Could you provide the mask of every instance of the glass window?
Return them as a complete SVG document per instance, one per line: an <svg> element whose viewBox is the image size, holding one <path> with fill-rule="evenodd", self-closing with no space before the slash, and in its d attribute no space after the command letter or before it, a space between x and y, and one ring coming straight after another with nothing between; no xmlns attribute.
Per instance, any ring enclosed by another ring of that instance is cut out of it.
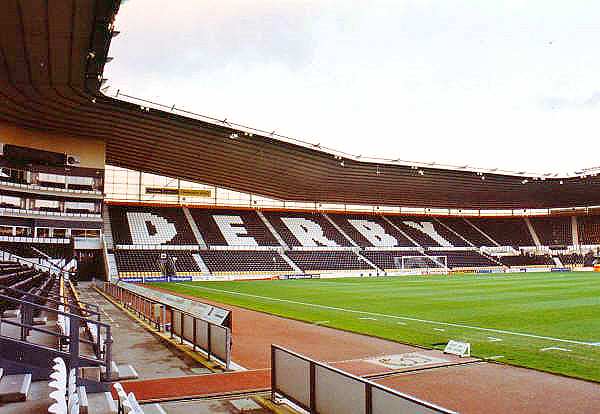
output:
<svg viewBox="0 0 600 414"><path fill-rule="evenodd" d="M0 236L12 236L13 234L13 227L9 226L0 226Z"/></svg>
<svg viewBox="0 0 600 414"><path fill-rule="evenodd" d="M31 235L31 229L28 227L15 227L15 235L19 237L27 237Z"/></svg>
<svg viewBox="0 0 600 414"><path fill-rule="evenodd" d="M100 230L87 230L86 233L86 237L89 238L99 238L100 236Z"/></svg>
<svg viewBox="0 0 600 414"><path fill-rule="evenodd" d="M53 237L58 238L66 238L67 229L63 229L55 228L53 231Z"/></svg>
<svg viewBox="0 0 600 414"><path fill-rule="evenodd" d="M71 231L71 235L74 237L79 237L83 238L86 237L86 230L82 229L72 229Z"/></svg>
<svg viewBox="0 0 600 414"><path fill-rule="evenodd" d="M49 238L50 236L50 229L48 228L36 228L36 237L43 238Z"/></svg>

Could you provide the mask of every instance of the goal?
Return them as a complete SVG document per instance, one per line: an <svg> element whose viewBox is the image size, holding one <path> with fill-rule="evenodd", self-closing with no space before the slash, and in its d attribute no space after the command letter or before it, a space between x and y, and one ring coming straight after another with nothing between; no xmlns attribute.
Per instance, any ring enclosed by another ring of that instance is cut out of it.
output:
<svg viewBox="0 0 600 414"><path fill-rule="evenodd" d="M439 272L441 271L445 273L449 271L447 264L447 256L433 256L422 255L418 256L407 256L395 257L394 260L396 267L404 271L427 270Z"/></svg>

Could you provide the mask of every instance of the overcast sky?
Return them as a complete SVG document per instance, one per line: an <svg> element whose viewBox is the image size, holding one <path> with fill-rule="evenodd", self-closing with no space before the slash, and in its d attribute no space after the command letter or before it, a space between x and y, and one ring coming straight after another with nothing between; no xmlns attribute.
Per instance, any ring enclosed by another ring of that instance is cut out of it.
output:
<svg viewBox="0 0 600 414"><path fill-rule="evenodd" d="M118 37L113 40L110 53L116 59L107 66L105 74L110 80L110 94L120 88L123 92L219 118L223 118L357 154L409 160L539 172L571 172L582 167L600 166L600 85L600 0L372 0L368 1L232 0L129 0L123 4L117 18Z"/></svg>

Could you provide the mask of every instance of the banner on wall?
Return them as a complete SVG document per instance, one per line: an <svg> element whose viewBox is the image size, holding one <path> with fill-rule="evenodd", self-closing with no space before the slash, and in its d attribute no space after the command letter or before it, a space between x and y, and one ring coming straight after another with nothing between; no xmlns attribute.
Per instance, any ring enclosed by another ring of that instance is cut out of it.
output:
<svg viewBox="0 0 600 414"><path fill-rule="evenodd" d="M190 189L167 188L163 187L146 187L145 192L147 194L151 194L168 195L186 197L205 197L209 198L212 196L212 192L210 190Z"/></svg>
<svg viewBox="0 0 600 414"><path fill-rule="evenodd" d="M295 274L293 275L280 275L278 278L281 280L286 280L305 279L319 279L321 275L315 274Z"/></svg>

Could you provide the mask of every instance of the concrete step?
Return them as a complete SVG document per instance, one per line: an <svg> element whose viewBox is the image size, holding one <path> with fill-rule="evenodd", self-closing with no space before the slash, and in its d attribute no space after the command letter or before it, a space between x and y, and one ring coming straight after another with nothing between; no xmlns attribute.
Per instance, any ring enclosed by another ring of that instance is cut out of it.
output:
<svg viewBox="0 0 600 414"><path fill-rule="evenodd" d="M18 375L11 375L3 376L0 380L0 403L7 403L25 401L27 398L31 384L32 374L20 374Z"/></svg>
<svg viewBox="0 0 600 414"><path fill-rule="evenodd" d="M4 311L3 316L5 318L18 318L20 315L20 310L18 309L10 309L12 310L8 310Z"/></svg>
<svg viewBox="0 0 600 414"><path fill-rule="evenodd" d="M49 393L55 389L48 387L48 383L47 379L42 381L35 381L31 383L29 393L26 401L9 403L5 403L0 406L0 413L5 414L47 414L49 406L55 401L49 398Z"/></svg>
<svg viewBox="0 0 600 414"><path fill-rule="evenodd" d="M105 378L105 371L106 371L104 367L101 368L102 372L102 375L105 380L112 381L120 381L124 380L137 379L139 376L137 372L133 366L126 364L121 364L119 365L112 361L111 368L111 378Z"/></svg>
<svg viewBox="0 0 600 414"><path fill-rule="evenodd" d="M87 394L88 402L88 414L117 414L118 410L116 402L112 398L110 392L105 392L101 393Z"/></svg>
<svg viewBox="0 0 600 414"><path fill-rule="evenodd" d="M143 409L144 414L166 414L166 411L162 408L160 404L156 403L151 404L141 405L142 411Z"/></svg>
<svg viewBox="0 0 600 414"><path fill-rule="evenodd" d="M117 365L118 371L118 380L126 380L137 379L139 376L137 372L134 367L128 364Z"/></svg>
<svg viewBox="0 0 600 414"><path fill-rule="evenodd" d="M80 378L96 382L100 382L101 380L101 371L100 367L82 367L80 368L79 369L79 376Z"/></svg>
<svg viewBox="0 0 600 414"><path fill-rule="evenodd" d="M79 414L89 414L89 403L87 395L86 388L83 386L78 386L77 389L77 393L79 400Z"/></svg>
<svg viewBox="0 0 600 414"><path fill-rule="evenodd" d="M46 325L47 321L48 323L48 318L45 316L41 317L33 318L33 324L34 326L41 325Z"/></svg>

